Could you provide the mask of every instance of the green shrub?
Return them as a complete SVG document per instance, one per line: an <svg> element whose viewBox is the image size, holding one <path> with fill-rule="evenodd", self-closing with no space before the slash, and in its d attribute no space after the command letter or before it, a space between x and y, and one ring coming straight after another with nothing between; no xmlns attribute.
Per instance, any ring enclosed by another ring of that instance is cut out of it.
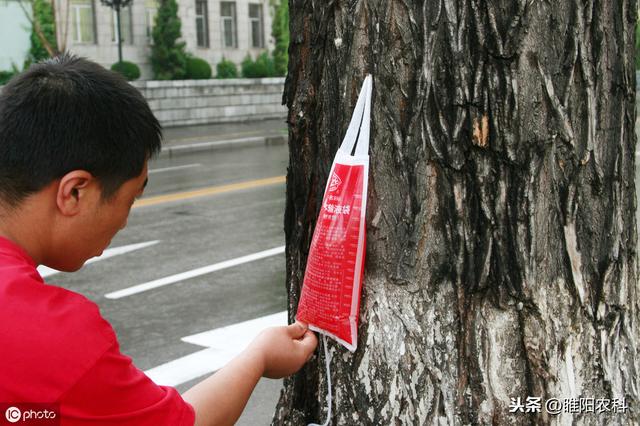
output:
<svg viewBox="0 0 640 426"><path fill-rule="evenodd" d="M0 85L3 85L7 83L13 76L17 74L14 70L9 70L11 71L0 71Z"/></svg>
<svg viewBox="0 0 640 426"><path fill-rule="evenodd" d="M212 70L210 65L206 60L196 57L190 57L187 59L186 70L186 79L210 79L212 74Z"/></svg>
<svg viewBox="0 0 640 426"><path fill-rule="evenodd" d="M266 77L272 77L276 75L274 59L268 52L263 52L256 60L256 64L258 72L261 76Z"/></svg>
<svg viewBox="0 0 640 426"><path fill-rule="evenodd" d="M234 78L238 78L238 70L236 64L232 61L228 60L223 57L221 61L217 64L216 69L217 73L216 78L221 79Z"/></svg>
<svg viewBox="0 0 640 426"><path fill-rule="evenodd" d="M248 54L242 62L242 75L246 78L258 78L275 76L275 67L273 59L267 52L263 52L254 62Z"/></svg>
<svg viewBox="0 0 640 426"><path fill-rule="evenodd" d="M111 66L111 70L119 73L125 77L129 81L137 80L140 76L140 71L139 67L135 64L131 62L125 61L120 62L116 62Z"/></svg>
<svg viewBox="0 0 640 426"><path fill-rule="evenodd" d="M254 62L249 54L247 54L247 55L244 59L241 64L241 71L242 77L248 78L253 77L254 77L255 71L255 62Z"/></svg>

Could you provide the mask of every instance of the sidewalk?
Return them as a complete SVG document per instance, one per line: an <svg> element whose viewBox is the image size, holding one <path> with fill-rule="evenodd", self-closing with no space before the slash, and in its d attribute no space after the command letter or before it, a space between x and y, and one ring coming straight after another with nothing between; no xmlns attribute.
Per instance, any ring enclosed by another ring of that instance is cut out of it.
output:
<svg viewBox="0 0 640 426"><path fill-rule="evenodd" d="M259 120L247 122L216 124L164 128L163 133L164 138L160 157L170 157L178 154L210 150L223 146L228 146L238 144L282 144L287 142L288 138L287 124L284 117L280 119Z"/></svg>

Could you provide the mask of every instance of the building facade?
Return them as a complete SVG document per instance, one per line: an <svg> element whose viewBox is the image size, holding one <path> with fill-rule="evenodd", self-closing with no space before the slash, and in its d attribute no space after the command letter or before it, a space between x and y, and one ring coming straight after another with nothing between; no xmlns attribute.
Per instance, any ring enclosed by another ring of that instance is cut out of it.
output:
<svg viewBox="0 0 640 426"><path fill-rule="evenodd" d="M262 51L274 49L271 34L271 10L268 0L244 0L230 1L208 0L177 0L178 12L182 25L182 37L188 52L209 62L215 76L215 66L224 57L239 64L248 54L255 59ZM56 15L60 44L69 51L95 61L108 68L118 60L116 21L115 11L96 0L57 0ZM122 46L123 60L134 62L140 67L142 74L141 79L149 79L153 77L150 64L152 38L151 34L158 7L158 0L133 0L129 6L121 10Z"/></svg>

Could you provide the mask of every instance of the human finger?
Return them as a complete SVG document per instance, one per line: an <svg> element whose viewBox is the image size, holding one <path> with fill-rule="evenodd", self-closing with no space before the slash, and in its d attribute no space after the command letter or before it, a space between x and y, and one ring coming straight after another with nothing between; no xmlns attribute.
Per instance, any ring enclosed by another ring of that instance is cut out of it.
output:
<svg viewBox="0 0 640 426"><path fill-rule="evenodd" d="M287 332L290 337L294 339L299 339L304 336L304 335L307 330L306 326L299 322L295 322L287 327Z"/></svg>
<svg viewBox="0 0 640 426"><path fill-rule="evenodd" d="M311 330L307 330L300 340L298 340L299 344L300 344L305 352L309 354L309 358L315 350L318 344L318 340L315 334Z"/></svg>

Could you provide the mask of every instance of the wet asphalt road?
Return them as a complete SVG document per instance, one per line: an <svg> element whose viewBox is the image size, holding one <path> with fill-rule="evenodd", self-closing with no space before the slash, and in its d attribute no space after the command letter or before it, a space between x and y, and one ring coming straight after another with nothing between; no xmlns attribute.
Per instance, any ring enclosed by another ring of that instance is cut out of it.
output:
<svg viewBox="0 0 640 426"><path fill-rule="evenodd" d="M134 207L126 227L114 238L110 248L158 240L156 244L122 255L85 265L80 271L70 274L61 273L45 278L48 282L82 293L100 306L102 314L111 322L119 338L123 353L129 355L140 369L145 370L195 352L204 348L180 341L182 337L286 310L285 272L284 253L116 300L105 298L107 293L171 275L284 245L283 221L286 185L282 182L274 184L257 184L253 187L207 196L176 195L173 200L161 201L153 205ZM229 184L285 175L288 158L287 146L283 145L240 146L155 160L150 163L149 183L142 200L200 189L218 188ZM260 384L239 424L269 424L282 382L263 379ZM194 380L177 387L182 392L199 380Z"/></svg>

